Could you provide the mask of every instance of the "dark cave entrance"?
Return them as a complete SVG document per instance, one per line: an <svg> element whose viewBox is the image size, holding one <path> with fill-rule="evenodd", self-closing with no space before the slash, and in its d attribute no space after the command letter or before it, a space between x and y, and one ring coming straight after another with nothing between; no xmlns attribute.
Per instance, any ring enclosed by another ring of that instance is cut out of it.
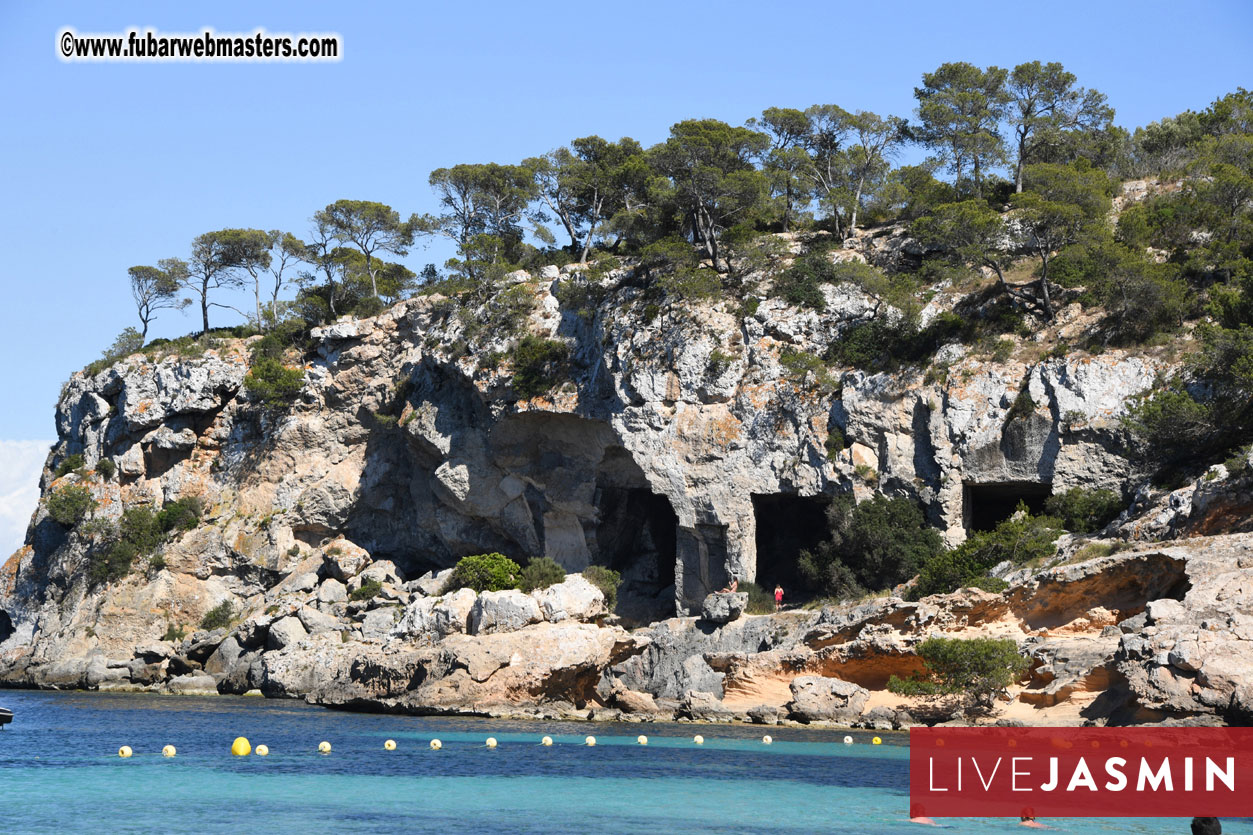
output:
<svg viewBox="0 0 1253 835"><path fill-rule="evenodd" d="M618 594L617 614L629 621L644 623L675 616L675 576L678 518L667 496L653 493L648 487L642 473L623 449L611 448L606 454L598 474L594 500L596 513L594 562L620 572L622 580Z"/></svg>
<svg viewBox="0 0 1253 835"><path fill-rule="evenodd" d="M753 494L752 501L756 526L756 574L754 581L772 595L775 584L782 585L788 604L809 596L815 591L806 583L799 570L799 557L802 550L813 550L831 537L825 513L831 501L829 496L804 497L794 494Z"/></svg>
<svg viewBox="0 0 1253 835"><path fill-rule="evenodd" d="M1026 482L1002 482L981 484L965 483L963 491L963 522L967 531L975 532L992 530L1001 522L1011 517L1020 502L1024 502L1032 514L1042 513L1046 502L1052 493L1052 483Z"/></svg>
<svg viewBox="0 0 1253 835"><path fill-rule="evenodd" d="M4 611L0 609L0 644L5 641L15 632L10 616Z"/></svg>

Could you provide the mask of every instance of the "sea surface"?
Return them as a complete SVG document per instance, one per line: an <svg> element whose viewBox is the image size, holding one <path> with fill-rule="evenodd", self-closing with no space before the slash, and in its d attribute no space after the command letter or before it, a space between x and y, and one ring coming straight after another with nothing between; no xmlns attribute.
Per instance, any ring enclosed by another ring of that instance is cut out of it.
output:
<svg viewBox="0 0 1253 835"><path fill-rule="evenodd" d="M16 719L0 736L0 833L135 832L222 833L302 833L415 832L464 833L882 833L930 831L907 821L908 735L883 733L881 746L870 745L872 733L853 731L855 745L842 744L844 733L783 728L540 722L405 717L329 711L294 701L0 690L0 705L13 709ZM1188 833L1188 819L1050 820L1060 832ZM948 830L981 833L1025 831L1009 820L947 819ZM269 747L270 756L231 757L228 750L237 735ZM1253 833L1249 821L1223 821L1224 832ZM116 756L122 744L135 751L129 760ZM167 743L178 750L172 760L159 753ZM333 746L330 755L316 752L322 740ZM598 739L595 748L582 744L589 733ZM396 751L383 750L386 739L396 740ZM484 746L489 735L499 741L495 750ZM539 744L544 734L553 737L551 748ZM428 746L437 737L444 746L437 752ZM638 734L648 735L648 746L637 745ZM767 731L775 738L770 746L760 740Z"/></svg>

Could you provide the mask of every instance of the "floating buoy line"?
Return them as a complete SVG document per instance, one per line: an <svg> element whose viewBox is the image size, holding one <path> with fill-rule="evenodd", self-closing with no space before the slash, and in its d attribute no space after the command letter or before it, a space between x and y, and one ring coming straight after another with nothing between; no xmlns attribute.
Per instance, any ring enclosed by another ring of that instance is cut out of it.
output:
<svg viewBox="0 0 1253 835"><path fill-rule="evenodd" d="M242 736L234 739L230 747L230 755L237 757L246 757L252 754L262 757L268 756L270 750L263 743L254 749L247 738ZM166 758L175 758L178 752L174 745L168 744L161 748L161 755ZM320 741L316 748L319 754L328 755L333 751L330 741ZM118 757L124 759L131 758L135 753L130 746L122 745L117 752ZM383 749L387 751L397 751L397 742L391 738L384 740ZM443 744L440 739L434 738L429 741L429 750L436 751L442 750ZM539 745L545 747L552 747L555 743L551 736L545 735L540 738ZM488 736L483 747L495 750L498 746L497 738ZM582 744L587 747L594 747L598 744L595 736L587 735ZM706 740L701 734L695 734L690 741L697 746L703 746ZM648 746L649 738L642 734L636 737L635 742L637 746ZM774 740L770 735L764 735L760 740L763 745L771 745ZM847 735L842 738L843 745L852 745L856 742L852 736ZM876 746L883 744L881 737L874 735L869 742Z"/></svg>

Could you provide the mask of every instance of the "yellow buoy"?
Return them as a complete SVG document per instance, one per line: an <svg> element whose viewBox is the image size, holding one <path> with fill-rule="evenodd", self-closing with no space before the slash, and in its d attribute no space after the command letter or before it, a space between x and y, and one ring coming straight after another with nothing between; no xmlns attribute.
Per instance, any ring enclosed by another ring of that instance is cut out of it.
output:
<svg viewBox="0 0 1253 835"><path fill-rule="evenodd" d="M432 750L440 750L442 746L441 740L437 739L432 739L429 745Z"/></svg>
<svg viewBox="0 0 1253 835"><path fill-rule="evenodd" d="M703 745L704 741L703 736L698 734L693 737L693 742L698 745Z"/></svg>
<svg viewBox="0 0 1253 835"><path fill-rule="evenodd" d="M876 736L872 738L872 744L875 745L880 745L882 741L880 737Z"/></svg>
<svg viewBox="0 0 1253 835"><path fill-rule="evenodd" d="M268 747L263 744L257 746L254 753L258 756L262 756L263 757L268 755L269 751Z"/></svg>
<svg viewBox="0 0 1253 835"><path fill-rule="evenodd" d="M244 737L238 737L233 742L231 748L231 754L235 756L248 756L251 752L251 745L248 739Z"/></svg>
<svg viewBox="0 0 1253 835"><path fill-rule="evenodd" d="M554 740L549 736L545 736L540 740L541 745L547 747L552 745Z"/></svg>
<svg viewBox="0 0 1253 835"><path fill-rule="evenodd" d="M175 746L171 745L165 745L162 750L163 756L168 758L176 756L176 750Z"/></svg>
<svg viewBox="0 0 1253 835"><path fill-rule="evenodd" d="M119 748L118 753L119 758L128 758L132 756L132 749L128 746L123 745Z"/></svg>
<svg viewBox="0 0 1253 835"><path fill-rule="evenodd" d="M396 749L396 744L394 740L389 739L385 741L383 746L386 751L392 751Z"/></svg>
<svg viewBox="0 0 1253 835"><path fill-rule="evenodd" d="M487 748L492 749L497 748L497 740L493 737L487 737L485 744Z"/></svg>
<svg viewBox="0 0 1253 835"><path fill-rule="evenodd" d="M772 744L773 740L770 735L764 735L762 738L762 742L767 745Z"/></svg>
<svg viewBox="0 0 1253 835"><path fill-rule="evenodd" d="M846 735L843 739L844 744L849 745L853 744L853 738Z"/></svg>
<svg viewBox="0 0 1253 835"><path fill-rule="evenodd" d="M641 735L637 737L637 743L640 745L648 745L648 739L646 735Z"/></svg>
<svg viewBox="0 0 1253 835"><path fill-rule="evenodd" d="M596 737L588 735L585 740L585 744L590 747L594 747L596 744Z"/></svg>
<svg viewBox="0 0 1253 835"><path fill-rule="evenodd" d="M323 754L327 754L331 753L332 749L331 744L327 741L323 741L318 744L318 751Z"/></svg>

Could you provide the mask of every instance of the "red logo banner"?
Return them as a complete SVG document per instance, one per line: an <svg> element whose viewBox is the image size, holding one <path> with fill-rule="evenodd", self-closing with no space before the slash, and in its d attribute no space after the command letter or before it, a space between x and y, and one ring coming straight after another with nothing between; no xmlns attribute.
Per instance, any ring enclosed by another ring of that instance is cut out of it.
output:
<svg viewBox="0 0 1253 835"><path fill-rule="evenodd" d="M912 817L1017 817L1027 814L1042 817L1180 817L1203 816L1240 817L1253 815L1253 728L917 728L910 730L910 804Z"/></svg>

